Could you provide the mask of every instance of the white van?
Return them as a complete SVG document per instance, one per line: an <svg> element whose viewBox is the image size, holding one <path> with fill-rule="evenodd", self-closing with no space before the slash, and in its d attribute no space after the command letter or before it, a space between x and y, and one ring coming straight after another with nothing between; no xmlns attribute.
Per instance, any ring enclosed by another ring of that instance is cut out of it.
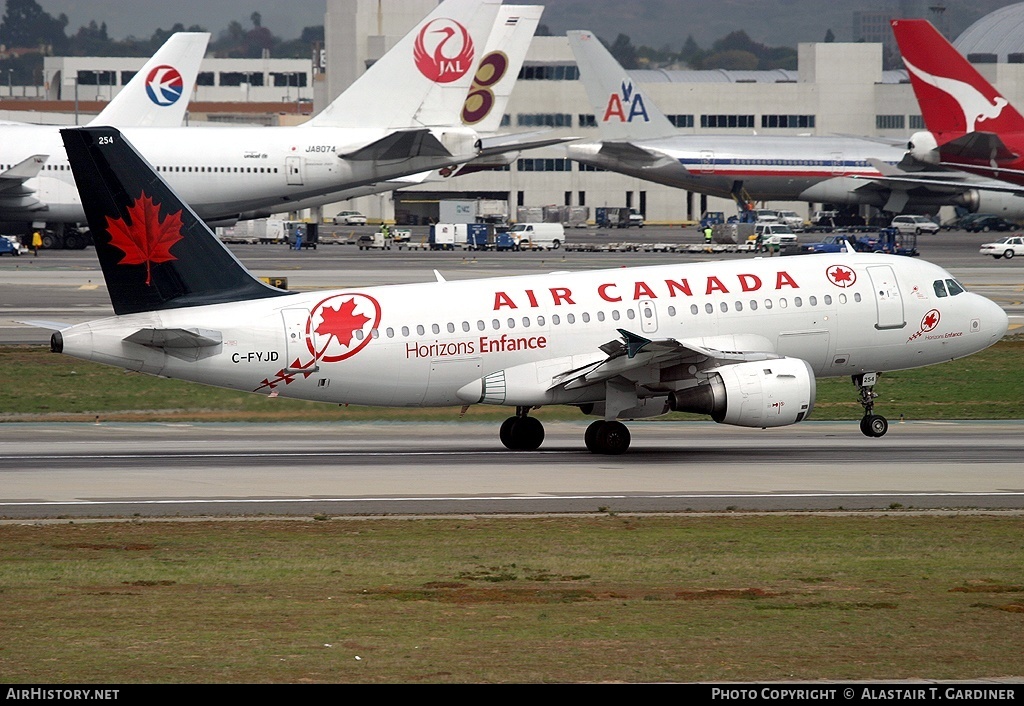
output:
<svg viewBox="0 0 1024 706"><path fill-rule="evenodd" d="M534 249L546 249L551 250L560 248L565 239L564 226L559 223L520 223L515 225L508 231L519 250Z"/></svg>

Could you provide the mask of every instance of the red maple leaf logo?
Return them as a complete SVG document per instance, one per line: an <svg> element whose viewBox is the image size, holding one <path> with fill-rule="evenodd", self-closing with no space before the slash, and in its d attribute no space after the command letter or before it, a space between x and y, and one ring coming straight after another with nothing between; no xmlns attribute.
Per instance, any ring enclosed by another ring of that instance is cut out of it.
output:
<svg viewBox="0 0 1024 706"><path fill-rule="evenodd" d="M123 219L114 219L107 216L107 231L111 238L110 244L126 253L118 264L125 265L146 264L146 286L151 284L151 264L177 260L170 252L170 248L183 237L181 233L182 222L180 210L160 220L159 207L143 190L140 196L128 209L128 223Z"/></svg>
<svg viewBox="0 0 1024 706"><path fill-rule="evenodd" d="M845 288L852 286L856 280L855 272L842 266L832 266L827 270L827 274L832 283L840 287Z"/></svg>
<svg viewBox="0 0 1024 706"><path fill-rule="evenodd" d="M334 336L342 346L348 347L351 343L354 332L362 329L365 324L370 321L369 317L354 312L356 305L355 301L350 299L338 309L334 309L326 307L321 310L321 322L314 332L319 335Z"/></svg>

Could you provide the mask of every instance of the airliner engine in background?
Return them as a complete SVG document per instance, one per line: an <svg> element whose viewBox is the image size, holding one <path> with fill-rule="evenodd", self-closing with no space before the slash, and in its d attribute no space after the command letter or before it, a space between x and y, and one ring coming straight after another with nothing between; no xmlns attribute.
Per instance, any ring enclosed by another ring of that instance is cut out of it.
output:
<svg viewBox="0 0 1024 706"><path fill-rule="evenodd" d="M1024 118L928 21L919 19L893 20L892 27L920 107L927 131L914 134L910 140L908 155L921 164L951 167L1024 187Z"/></svg>
<svg viewBox="0 0 1024 706"><path fill-rule="evenodd" d="M528 413L541 405L566 404L598 417L586 430L585 445L594 453L622 453L630 444L630 432L620 420L652 417L674 410L705 414L722 423L758 429L803 422L813 411L817 376L851 376L861 392L863 434L876 437L886 434L887 420L873 411L878 373L927 365L969 355L997 342L1007 330L1007 316L995 303L967 291L944 269L916 259L857 253L683 264L460 281L291 293L269 287L253 277L119 133L111 128L81 128L62 131L116 316L59 329L50 341L53 351L143 372L264 394L337 403L416 407L491 404L516 408L498 432L509 450L534 450L543 443L544 426Z"/></svg>
<svg viewBox="0 0 1024 706"><path fill-rule="evenodd" d="M891 213L934 213L942 206L959 206L969 211L1000 214L1010 218L1024 217L1024 198L987 189L988 182L966 177L956 182L949 173L915 175L916 183L906 184L888 177L900 175L895 166L905 156L905 147L865 138L804 136L722 136L681 134L591 32L574 31L567 33L603 138L599 141L569 144L568 156L575 161L670 186L719 197L759 201L778 200L872 206ZM934 176L942 181L928 182Z"/></svg>
<svg viewBox="0 0 1024 706"><path fill-rule="evenodd" d="M327 203L343 190L464 163L490 154L548 145L564 140L538 136L481 136L473 127L462 125L461 112L476 75L476 69L500 8L501 0L445 0L317 117L298 127L207 127L131 129L130 139L205 220L224 223L293 209L296 204ZM32 150L50 155L52 179L34 184L36 199L46 206L46 221L71 223L84 221L84 211L73 186L59 138L50 130ZM15 161L24 150L24 140L0 142L0 163Z"/></svg>

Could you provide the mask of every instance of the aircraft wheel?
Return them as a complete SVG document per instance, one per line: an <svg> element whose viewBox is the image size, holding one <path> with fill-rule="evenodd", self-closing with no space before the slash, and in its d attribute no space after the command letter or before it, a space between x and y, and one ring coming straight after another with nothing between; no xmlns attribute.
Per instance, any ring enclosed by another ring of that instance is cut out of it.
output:
<svg viewBox="0 0 1024 706"><path fill-rule="evenodd" d="M628 428L619 421L611 421L603 424L596 433L595 442L596 452L609 455L616 455L624 453L630 445L631 437Z"/></svg>
<svg viewBox="0 0 1024 706"><path fill-rule="evenodd" d="M861 421L861 431L867 436L874 438L879 438L885 435L888 429L888 422L885 417L878 415L867 415Z"/></svg>
<svg viewBox="0 0 1024 706"><path fill-rule="evenodd" d="M518 417L508 417L501 425L499 431L499 436L500 440L505 447L511 450L515 450L513 443L512 428L518 420Z"/></svg>
<svg viewBox="0 0 1024 706"><path fill-rule="evenodd" d="M511 435L515 450L528 451L532 451L538 449L543 442L545 435L544 429L542 423L535 418L526 416L517 418L511 429Z"/></svg>
<svg viewBox="0 0 1024 706"><path fill-rule="evenodd" d="M598 453L599 451L597 445L597 436L600 430L606 423L604 420L598 420L589 425L585 433L584 441L587 449L593 453Z"/></svg>

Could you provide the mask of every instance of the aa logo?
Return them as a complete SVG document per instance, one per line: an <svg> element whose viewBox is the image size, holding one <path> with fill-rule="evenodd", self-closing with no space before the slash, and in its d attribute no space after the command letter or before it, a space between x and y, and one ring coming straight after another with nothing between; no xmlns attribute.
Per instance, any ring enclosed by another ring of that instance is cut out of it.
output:
<svg viewBox="0 0 1024 706"><path fill-rule="evenodd" d="M614 93L610 95L602 121L607 122L615 121L632 123L636 118L646 122L650 121L641 93L635 90L633 84L628 81L623 81L621 88L621 93Z"/></svg>

